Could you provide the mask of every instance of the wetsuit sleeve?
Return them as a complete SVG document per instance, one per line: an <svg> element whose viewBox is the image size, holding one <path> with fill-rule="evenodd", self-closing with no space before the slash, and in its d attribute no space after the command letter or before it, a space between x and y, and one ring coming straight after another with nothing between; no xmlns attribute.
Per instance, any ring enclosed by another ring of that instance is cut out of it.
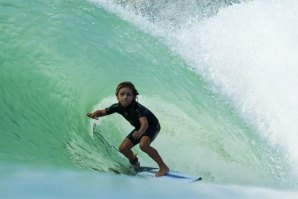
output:
<svg viewBox="0 0 298 199"><path fill-rule="evenodd" d="M138 104L138 107L136 109L136 114L137 118L146 117L148 122L149 126L154 126L158 124L159 124L158 120L154 114L148 109L140 104Z"/></svg>
<svg viewBox="0 0 298 199"><path fill-rule="evenodd" d="M147 117L147 110L143 107L138 107L136 110L137 116L138 118L146 116L144 117Z"/></svg>
<svg viewBox="0 0 298 199"><path fill-rule="evenodd" d="M118 104L114 104L109 107L105 109L107 114L108 115L112 114L116 112L119 112L119 105Z"/></svg>

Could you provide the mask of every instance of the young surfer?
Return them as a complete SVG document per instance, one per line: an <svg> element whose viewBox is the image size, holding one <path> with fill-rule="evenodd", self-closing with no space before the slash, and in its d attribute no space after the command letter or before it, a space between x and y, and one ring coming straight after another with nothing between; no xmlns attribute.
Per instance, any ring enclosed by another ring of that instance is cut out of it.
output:
<svg viewBox="0 0 298 199"><path fill-rule="evenodd" d="M159 154L157 150L150 146L150 145L160 131L160 125L158 120L152 112L148 109L136 101L137 94L139 94L134 85L130 82L122 82L117 86L116 91L116 95L118 102L114 104L107 108L101 110L97 110L91 113L87 113L87 116L91 118L96 120L100 117L112 114L116 112L122 115L135 128L123 141L119 147L119 151L126 157L127 157L132 166L136 169L140 166L138 159L131 149L136 145L139 144L140 149L146 153L157 163L159 167L159 171L156 173L156 177L162 176L166 174L169 170L168 166L164 162Z"/></svg>

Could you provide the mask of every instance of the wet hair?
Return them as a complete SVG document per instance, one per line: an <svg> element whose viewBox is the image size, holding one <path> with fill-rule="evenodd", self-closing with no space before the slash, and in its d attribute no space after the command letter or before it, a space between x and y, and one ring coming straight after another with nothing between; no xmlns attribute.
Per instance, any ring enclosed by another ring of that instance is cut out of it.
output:
<svg viewBox="0 0 298 199"><path fill-rule="evenodd" d="M117 86L116 91L116 95L117 97L120 90L121 89L125 87L127 87L131 89L133 93L134 96L140 95L139 94L135 87L131 82L127 81L123 82L122 82Z"/></svg>

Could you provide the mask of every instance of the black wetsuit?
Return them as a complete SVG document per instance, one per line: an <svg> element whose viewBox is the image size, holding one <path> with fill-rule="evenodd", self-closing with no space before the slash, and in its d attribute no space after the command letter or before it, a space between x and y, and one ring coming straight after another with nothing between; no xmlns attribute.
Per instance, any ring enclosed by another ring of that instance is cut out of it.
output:
<svg viewBox="0 0 298 199"><path fill-rule="evenodd" d="M108 115L116 112L122 115L126 120L130 122L131 125L135 127L135 129L126 137L131 140L134 145L138 144L140 141L141 137L146 136L150 137L151 138L151 142L153 141L160 130L160 125L158 120L154 114L148 109L139 103L135 101L133 101L129 106L124 108L119 104L121 103L116 103L105 109ZM148 122L148 127L142 136L138 139L133 138L132 135L134 131L138 130L141 126L139 119L141 117L146 117Z"/></svg>

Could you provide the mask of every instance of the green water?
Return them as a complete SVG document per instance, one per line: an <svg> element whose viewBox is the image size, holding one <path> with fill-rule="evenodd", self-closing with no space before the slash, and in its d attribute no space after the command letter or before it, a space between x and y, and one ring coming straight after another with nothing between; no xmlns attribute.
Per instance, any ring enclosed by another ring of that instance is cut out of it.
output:
<svg viewBox="0 0 298 199"><path fill-rule="evenodd" d="M228 100L212 90L213 86L202 78L200 74L189 68L186 62L164 44L162 39L153 36L113 13L108 12L101 7L83 0L71 1L55 0L2 1L0 3L0 115L1 136L0 143L0 162L4 165L12 165L36 167L54 167L72 170L80 169L89 171L94 169L104 173L114 170L123 173L128 173L128 162L115 150L131 128L121 117L115 115L101 119L93 133L92 128L93 122L85 117L86 113L98 108L104 108L115 102L114 92L118 83L125 80L132 81L140 92L139 102L150 108L158 116L163 130L153 144L160 152L169 166L175 169L202 176L206 181L224 184L233 184L276 187L291 187L289 179L290 171L286 158L281 150L269 144L269 142L258 134L256 130L240 118ZM156 166L146 155L136 148L142 164Z"/></svg>

